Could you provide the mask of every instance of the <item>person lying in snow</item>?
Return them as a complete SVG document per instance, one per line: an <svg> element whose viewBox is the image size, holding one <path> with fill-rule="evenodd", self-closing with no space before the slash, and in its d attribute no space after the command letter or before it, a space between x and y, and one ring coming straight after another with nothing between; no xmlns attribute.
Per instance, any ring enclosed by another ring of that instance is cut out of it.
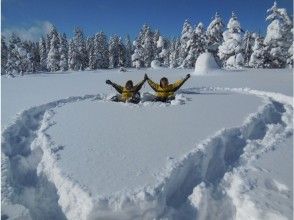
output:
<svg viewBox="0 0 294 220"><path fill-rule="evenodd" d="M155 97L153 101L168 102L175 99L175 95L174 93L190 78L190 74L187 74L185 78L177 81L175 83L171 84L169 84L168 79L165 77L161 78L160 80L160 84L158 84L154 82L145 74L145 78L147 78L148 82L148 83L150 86L156 93Z"/></svg>
<svg viewBox="0 0 294 220"><path fill-rule="evenodd" d="M111 101L120 102L129 102L134 103L136 104L140 102L140 95L139 90L140 90L147 79L147 75L145 75L144 79L140 82L134 86L133 87L133 82L132 80L128 80L125 85L125 87L119 85L110 81L111 80L106 80L106 84L108 84L114 87L117 92L119 93L121 93L116 95L111 98Z"/></svg>

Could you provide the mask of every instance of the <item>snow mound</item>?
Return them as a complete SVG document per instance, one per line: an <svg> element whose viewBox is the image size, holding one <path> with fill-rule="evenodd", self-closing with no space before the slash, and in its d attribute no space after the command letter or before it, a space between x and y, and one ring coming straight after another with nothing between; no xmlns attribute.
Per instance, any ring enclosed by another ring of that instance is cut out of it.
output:
<svg viewBox="0 0 294 220"><path fill-rule="evenodd" d="M207 72L212 71L220 68L218 64L216 62L214 58L212 53L206 52L204 53L202 53L198 58L195 65L195 69L194 74L199 75L209 73Z"/></svg>
<svg viewBox="0 0 294 220"><path fill-rule="evenodd" d="M151 68L156 69L161 69L163 67L161 63L159 63L161 62L157 60L153 60L151 63Z"/></svg>

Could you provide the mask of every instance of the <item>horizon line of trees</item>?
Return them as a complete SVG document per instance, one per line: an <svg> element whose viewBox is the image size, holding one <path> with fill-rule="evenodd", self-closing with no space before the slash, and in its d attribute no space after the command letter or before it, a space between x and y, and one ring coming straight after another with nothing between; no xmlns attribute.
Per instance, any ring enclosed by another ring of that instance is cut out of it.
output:
<svg viewBox="0 0 294 220"><path fill-rule="evenodd" d="M189 21L185 19L180 37L171 39L163 37L158 30L153 31L149 25L144 24L133 43L128 35L123 41L120 36L114 35L108 38L102 31L86 38L81 28L75 28L73 38L68 39L65 34L59 33L54 25L48 34L42 37L39 42L24 41L14 33L6 40L2 35L1 42L1 74L19 74L49 71L50 72L73 70L91 70L124 67L150 67L152 62L156 61L160 65L172 68L192 68L200 54L207 51L212 53L219 65L225 68L238 68L242 67L263 68L278 68L293 67L293 23L285 8L278 8L276 1L268 11L266 19L269 23L265 36L243 30L234 11L228 22L226 28L220 15L217 12L206 29L201 21L194 28Z"/></svg>

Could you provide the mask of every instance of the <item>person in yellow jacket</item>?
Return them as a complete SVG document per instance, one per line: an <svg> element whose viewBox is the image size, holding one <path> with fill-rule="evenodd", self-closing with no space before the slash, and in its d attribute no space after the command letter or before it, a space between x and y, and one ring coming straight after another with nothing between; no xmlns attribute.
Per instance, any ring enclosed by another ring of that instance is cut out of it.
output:
<svg viewBox="0 0 294 220"><path fill-rule="evenodd" d="M147 79L147 75L145 75L144 79L140 82L134 86L132 80L128 80L125 85L124 87L110 81L111 80L106 80L106 84L108 84L114 87L115 89L119 94L116 95L111 98L112 101L119 102L130 102L136 104L140 102L140 95L139 90L140 90Z"/></svg>
<svg viewBox="0 0 294 220"><path fill-rule="evenodd" d="M187 74L185 78L177 81L175 83L171 84L169 84L168 78L164 77L160 79L160 83L158 84L154 82L145 74L145 78L147 78L148 82L148 83L150 86L156 93L154 100L155 101L168 102L176 98L174 93L190 78L190 74Z"/></svg>

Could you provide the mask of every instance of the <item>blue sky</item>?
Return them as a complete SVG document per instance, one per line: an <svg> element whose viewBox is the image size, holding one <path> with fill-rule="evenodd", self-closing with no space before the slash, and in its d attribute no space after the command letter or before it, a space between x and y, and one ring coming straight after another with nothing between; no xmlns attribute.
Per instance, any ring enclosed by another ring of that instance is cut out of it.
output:
<svg viewBox="0 0 294 220"><path fill-rule="evenodd" d="M83 0L48 0L44 1L40 0L2 0L2 32L7 33L15 31L29 38L36 38L43 33L47 31L48 24L52 23L57 27L59 31L64 32L71 37L75 26L81 26L87 35L93 34L101 30L109 35L116 34L123 36L129 33L133 39L144 23L151 25L154 29L158 28L163 36L167 37L178 36L181 31L183 22L187 17L193 25L199 22L203 22L206 27L217 10L226 24L233 10L236 13L244 30L257 31L265 32L267 24L265 21L266 11L273 4L273 0L147 0ZM289 14L293 13L293 0L278 0L278 6L286 8Z"/></svg>

